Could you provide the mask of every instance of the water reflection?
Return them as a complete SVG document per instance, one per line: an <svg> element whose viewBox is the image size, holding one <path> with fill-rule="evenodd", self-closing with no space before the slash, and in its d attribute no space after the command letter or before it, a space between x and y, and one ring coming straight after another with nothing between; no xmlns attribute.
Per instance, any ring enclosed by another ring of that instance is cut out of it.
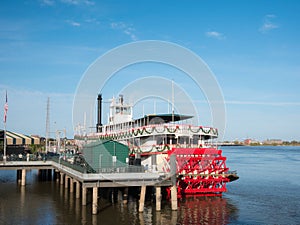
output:
<svg viewBox="0 0 300 225"><path fill-rule="evenodd" d="M81 213L81 224L86 224L87 222L87 211L86 206L82 206Z"/></svg>
<svg viewBox="0 0 300 225"><path fill-rule="evenodd" d="M58 224L87 225L93 224L116 225L136 225L140 224L149 225L164 225L175 224L179 225L198 224L299 224L300 219L299 212L300 204L299 185L299 174L294 172L300 169L300 150L288 148L282 149L266 150L262 147L249 149L237 148L224 150L228 159L229 166L238 170L241 178L235 183L228 185L228 192L221 197L194 197L179 201L178 211L172 211L170 201L162 201L161 212L156 212L155 203L149 200L145 202L145 210L142 214L138 212L138 197L131 192L128 193L127 204L120 198L115 204L99 195L99 215L91 215L92 196L89 190L87 197L87 206L81 206L81 198L77 201L74 193L70 194L69 190L58 182L38 178L37 170L28 171L26 178L26 186L22 188L17 182L17 171L0 171L0 224Z"/></svg>
<svg viewBox="0 0 300 225"><path fill-rule="evenodd" d="M177 221L177 225L204 224L228 224L232 218L236 218L238 215L238 208L234 205L228 202L226 198L220 197L207 197L204 196L200 197L193 197L187 198L180 203L179 217Z"/></svg>
<svg viewBox="0 0 300 225"><path fill-rule="evenodd" d="M177 221L178 215L178 211L171 211L171 224L178 224ZM165 221L164 224L166 224Z"/></svg>
<svg viewBox="0 0 300 225"><path fill-rule="evenodd" d="M176 224L180 225L195 224L227 224L233 218L237 217L238 209L225 198L219 197L203 197L189 198L179 201L179 206L178 211L172 211L170 201L162 201L161 211L157 212L155 208L155 202L151 201L146 201L143 214L138 212L138 196L129 194L127 203L125 204L120 193L114 200L105 199L100 194L99 203L99 214L95 215L91 215L91 193L88 191L87 202L87 206L82 206L81 199L76 199L76 196L58 182L40 179L36 172L28 174L28 181L25 187L21 187L18 183L15 178L11 178L11 173L8 173L1 177L1 181L0 194L1 198L0 207L1 216L6 215L1 221L10 224L14 224L21 218L28 224L38 222L42 224L89 224L136 225L140 224L145 225L159 225ZM14 209L13 213L9 213L10 209Z"/></svg>
<svg viewBox="0 0 300 225"><path fill-rule="evenodd" d="M26 195L25 186L21 186L20 189L20 208L21 212L19 212L23 215L24 214L25 204L26 198L25 200Z"/></svg>
<svg viewBox="0 0 300 225"><path fill-rule="evenodd" d="M97 225L98 223L97 222L98 218L97 215L92 215L92 225Z"/></svg>
<svg viewBox="0 0 300 225"><path fill-rule="evenodd" d="M234 204L230 203L226 198L218 197L195 197L191 198L180 200L180 206L177 212L170 209L170 202L164 202L161 213L155 210L155 204L151 204L149 203L146 205L143 213L137 213L138 202L130 201L127 206L122 204L118 204L118 211L124 216L128 216L121 222L115 224L125 224L158 225L176 224L179 225L202 224L227 224L231 221L237 219L238 215L238 208ZM118 221L116 214L113 219L109 219L109 210L102 215L98 218L106 218L105 221L109 224L113 224L113 220ZM116 213L116 208L114 208L114 212Z"/></svg>

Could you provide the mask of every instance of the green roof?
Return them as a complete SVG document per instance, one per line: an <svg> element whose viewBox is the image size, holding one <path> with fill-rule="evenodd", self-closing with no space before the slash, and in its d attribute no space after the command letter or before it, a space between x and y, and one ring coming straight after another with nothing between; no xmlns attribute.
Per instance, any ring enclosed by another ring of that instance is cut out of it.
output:
<svg viewBox="0 0 300 225"><path fill-rule="evenodd" d="M85 160L87 161L92 168L96 170L100 168L106 168L121 167L126 165L126 160L129 156L129 147L119 142L111 140L99 140L99 141L91 143L87 145L83 148L83 152Z"/></svg>

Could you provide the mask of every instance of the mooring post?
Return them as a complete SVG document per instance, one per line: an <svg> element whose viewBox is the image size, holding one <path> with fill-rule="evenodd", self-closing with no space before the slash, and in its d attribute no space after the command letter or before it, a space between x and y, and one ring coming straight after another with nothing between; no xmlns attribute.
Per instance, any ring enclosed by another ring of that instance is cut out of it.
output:
<svg viewBox="0 0 300 225"><path fill-rule="evenodd" d="M156 188L156 211L160 211L161 209L161 188L162 187L158 186Z"/></svg>
<svg viewBox="0 0 300 225"><path fill-rule="evenodd" d="M21 186L25 186L26 184L26 169L22 169L22 175L21 182Z"/></svg>
<svg viewBox="0 0 300 225"><path fill-rule="evenodd" d="M146 190L146 186L144 185L142 186L141 187L140 199L139 204L139 212L143 212L144 208L145 196Z"/></svg>
<svg viewBox="0 0 300 225"><path fill-rule="evenodd" d="M85 206L87 202L87 188L83 186L82 187L82 205Z"/></svg>
<svg viewBox="0 0 300 225"><path fill-rule="evenodd" d="M92 208L92 213L93 215L97 214L98 210L98 187L93 187L93 193Z"/></svg>

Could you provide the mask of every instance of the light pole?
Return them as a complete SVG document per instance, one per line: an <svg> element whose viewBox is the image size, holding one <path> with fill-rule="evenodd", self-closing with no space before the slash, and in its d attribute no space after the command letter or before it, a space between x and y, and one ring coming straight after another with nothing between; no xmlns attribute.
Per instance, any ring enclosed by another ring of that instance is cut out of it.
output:
<svg viewBox="0 0 300 225"><path fill-rule="evenodd" d="M57 148L60 153L60 146L61 148L60 143L60 135L62 131L64 134L64 146L63 151L65 154L66 150L66 130L65 128L62 130L56 130L57 147Z"/></svg>

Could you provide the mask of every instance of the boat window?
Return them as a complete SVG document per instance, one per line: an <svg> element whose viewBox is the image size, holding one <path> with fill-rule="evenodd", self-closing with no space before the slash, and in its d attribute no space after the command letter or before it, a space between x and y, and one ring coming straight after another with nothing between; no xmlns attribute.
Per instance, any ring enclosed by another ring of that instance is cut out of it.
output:
<svg viewBox="0 0 300 225"><path fill-rule="evenodd" d="M126 115L130 115L130 110L131 112L130 107L122 107L121 110L122 113Z"/></svg>
<svg viewBox="0 0 300 225"><path fill-rule="evenodd" d="M120 113L120 107L116 107L116 113Z"/></svg>

